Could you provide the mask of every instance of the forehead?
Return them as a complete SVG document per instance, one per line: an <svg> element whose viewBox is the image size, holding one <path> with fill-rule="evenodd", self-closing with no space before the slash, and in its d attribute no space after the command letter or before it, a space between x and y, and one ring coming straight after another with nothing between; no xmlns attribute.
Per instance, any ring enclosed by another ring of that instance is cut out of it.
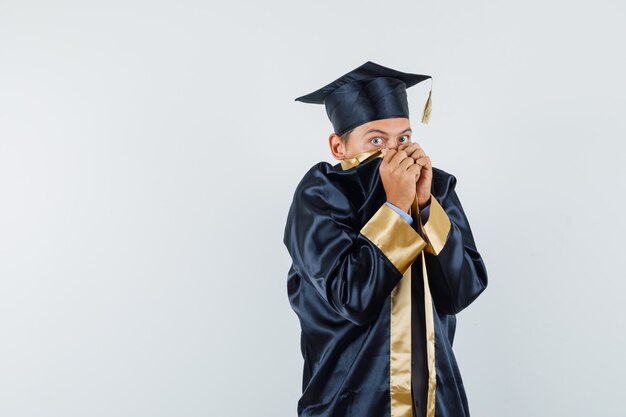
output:
<svg viewBox="0 0 626 417"><path fill-rule="evenodd" d="M399 134L403 133L406 129L410 128L410 122L408 118L390 118L386 119L381 119L368 122L363 124L359 126L354 130L357 135L364 135L368 133L368 131L373 130L381 131L385 133L392 134ZM381 132L374 132L379 133Z"/></svg>

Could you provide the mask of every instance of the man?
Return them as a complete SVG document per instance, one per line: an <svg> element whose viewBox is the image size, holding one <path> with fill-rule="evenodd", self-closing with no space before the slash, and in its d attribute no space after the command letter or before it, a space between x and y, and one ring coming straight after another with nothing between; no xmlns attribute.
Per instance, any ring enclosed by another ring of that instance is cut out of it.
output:
<svg viewBox="0 0 626 417"><path fill-rule="evenodd" d="M323 161L310 168L296 188L285 226L284 241L292 259L287 282L289 300L301 323L301 348L304 361L302 392L297 409L299 417L468 417L469 413L467 398L452 348L456 325L456 315L476 299L487 287L487 273L455 189L456 177L434 166L423 149L412 140L406 89L431 77L400 72L369 61L318 90L295 100L324 105L334 129L328 140L332 155L341 162L333 166ZM422 122L428 121L431 100L430 92Z"/></svg>

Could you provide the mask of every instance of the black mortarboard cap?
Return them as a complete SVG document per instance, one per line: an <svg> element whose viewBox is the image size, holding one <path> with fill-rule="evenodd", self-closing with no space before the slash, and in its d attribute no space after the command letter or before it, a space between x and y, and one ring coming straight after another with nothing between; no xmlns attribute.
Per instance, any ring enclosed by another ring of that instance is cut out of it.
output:
<svg viewBox="0 0 626 417"><path fill-rule="evenodd" d="M335 133L341 135L347 131L369 121L388 118L401 117L409 118L409 112L406 89L420 82L433 77L426 75L406 73L382 66L371 61L366 63L340 77L329 84L311 93L294 99L305 103L324 104L329 118L333 126ZM422 123L427 123L430 116L432 86L423 112Z"/></svg>

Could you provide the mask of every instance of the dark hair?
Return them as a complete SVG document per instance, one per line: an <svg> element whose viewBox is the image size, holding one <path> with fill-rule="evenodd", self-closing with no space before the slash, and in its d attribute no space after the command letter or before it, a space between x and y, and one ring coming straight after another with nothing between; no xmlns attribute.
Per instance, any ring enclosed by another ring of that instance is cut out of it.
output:
<svg viewBox="0 0 626 417"><path fill-rule="evenodd" d="M353 132L355 128L353 128L349 130L340 135L340 139L345 146L349 138L349 135Z"/></svg>

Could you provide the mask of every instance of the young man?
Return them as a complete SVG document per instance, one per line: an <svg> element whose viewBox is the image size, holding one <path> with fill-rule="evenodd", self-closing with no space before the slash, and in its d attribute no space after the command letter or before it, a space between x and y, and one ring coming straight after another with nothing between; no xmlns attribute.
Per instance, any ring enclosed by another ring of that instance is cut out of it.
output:
<svg viewBox="0 0 626 417"><path fill-rule="evenodd" d="M423 149L412 138L405 89L431 77L400 72L369 61L318 90L295 100L324 105L334 129L328 140L332 155L341 162L333 166L323 161L310 168L296 188L285 227L284 242L292 259L287 282L289 300L301 324L301 348L304 361L302 392L297 409L298 417L468 417L469 413L467 398L452 348L456 325L456 315L475 300L487 287L487 273L455 189L456 177L434 166ZM430 108L430 93L423 120L427 121Z"/></svg>

